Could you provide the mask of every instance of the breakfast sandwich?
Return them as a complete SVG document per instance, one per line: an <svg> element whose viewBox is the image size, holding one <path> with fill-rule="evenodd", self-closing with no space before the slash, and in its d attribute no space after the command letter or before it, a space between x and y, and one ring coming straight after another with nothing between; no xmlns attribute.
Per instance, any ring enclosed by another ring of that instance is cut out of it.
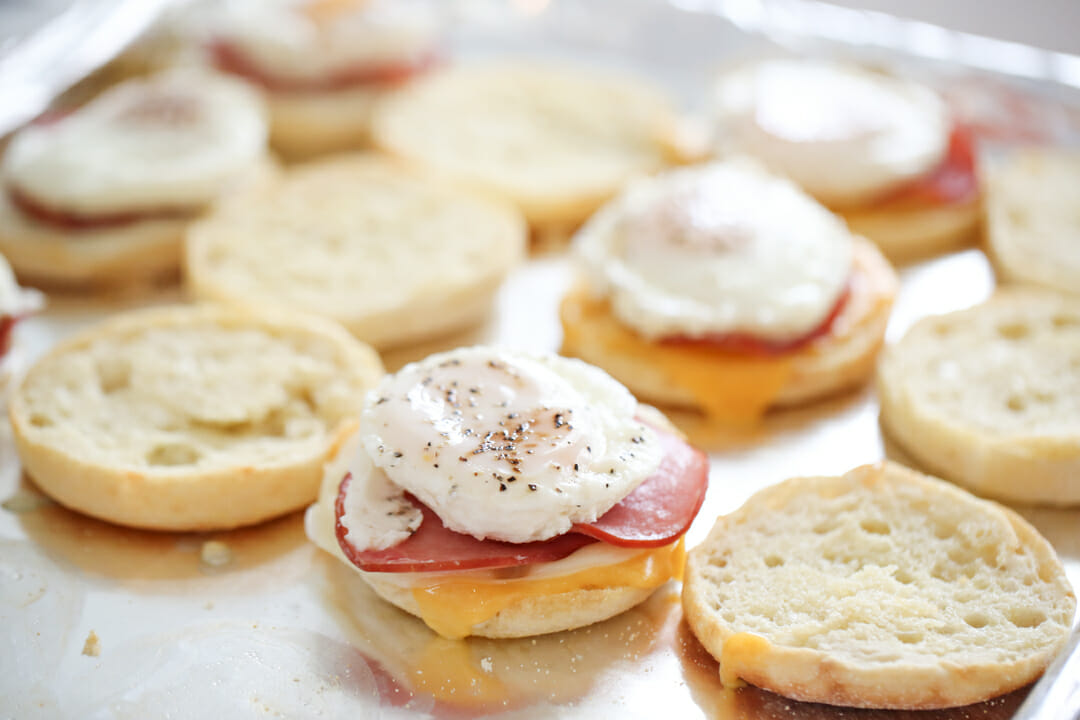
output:
<svg viewBox="0 0 1080 720"><path fill-rule="evenodd" d="M16 133L6 149L0 168L3 186L0 190L0 248L20 278L51 285L113 285L148 281L178 273L184 231L188 224L224 194L260 179L271 168L266 151L266 120L260 100L244 83L195 72L172 72L116 85L83 107L59 116L45 116Z"/></svg>
<svg viewBox="0 0 1080 720"><path fill-rule="evenodd" d="M439 60L439 25L433 4L406 0L301 0L286 2L252 1L228 5L224 17L212 24L207 50L212 64L219 70L242 78L262 90L270 112L272 147L288 159L300 159L335 151L362 148L368 141L373 104L386 92L429 70Z"/></svg>
<svg viewBox="0 0 1080 720"><path fill-rule="evenodd" d="M981 215L972 133L953 117L940 96L927 87L905 79L843 63L802 58L770 59L739 67L722 75L715 88L718 151L723 155L735 153L754 156L773 171L791 178L812 196L843 216L853 232L874 241L891 259L904 259L944 251L972 241Z"/></svg>
<svg viewBox="0 0 1080 720"><path fill-rule="evenodd" d="M319 501L307 511L307 534L317 545L357 570L382 598L417 616L443 637L519 637L571 629L606 619L644 601L658 587L682 574L683 536L703 502L709 469L705 454L688 445L659 412L638 404L626 389L603 372L577 360L484 347L471 347L433 355L388 377L367 397L353 445L327 466Z"/></svg>
<svg viewBox="0 0 1080 720"><path fill-rule="evenodd" d="M752 161L739 160L680 169L635 183L588 221L574 239L582 278L562 302L563 352L606 369L640 397L662 405L697 409L724 425L751 425L770 408L807 402L863 383L871 372L884 333L898 280L876 246L852 234L839 219L787 180L771 174Z"/></svg>

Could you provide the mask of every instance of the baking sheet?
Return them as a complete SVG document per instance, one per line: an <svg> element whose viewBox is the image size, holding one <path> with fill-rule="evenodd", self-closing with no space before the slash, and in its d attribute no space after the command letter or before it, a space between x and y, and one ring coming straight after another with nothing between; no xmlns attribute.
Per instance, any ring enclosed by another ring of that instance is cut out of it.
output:
<svg viewBox="0 0 1080 720"><path fill-rule="evenodd" d="M19 471L6 422L0 425L0 718L470 717L487 714L508 717L848 718L903 717L903 713L847 710L797 703L754 689L724 690L715 664L682 622L677 583L668 583L643 605L608 621L575 631L519 640L444 640L419 621L378 600L350 570L306 542L300 512L257 527L222 533L178 534L129 530L83 517L48 501ZM639 70L662 82L691 110L702 109L703 87L717 65L732 58L808 43L817 51L859 53L856 44L831 44L808 28L800 38L757 35L720 16L644 0L584 3L517 0L512 3L456 2L451 46L461 55L534 54ZM736 509L752 492L793 475L836 474L896 452L881 438L876 401L869 388L807 408L774 414L753 434L703 437L711 445L710 487L702 512L687 535L690 547L703 539L716 516ZM1002 142L1030 136L1058 140L1075 138L1072 91L1047 79L1008 80L875 45L873 55L930 77L995 123ZM560 253L536 255L505 282L490 319L479 329L384 356L389 368L459 344L489 341L535 350L556 350L561 339L555 307L570 281L570 265ZM901 267L902 286L887 334L893 341L920 316L965 307L988 296L995 281L983 253L972 249ZM180 290L105 298L51 297L48 310L19 327L19 341L32 357L76 329L123 308L182 299ZM1019 507L1060 553L1073 586L1080 586L1080 512ZM993 718L1011 716L1027 691L1022 690L988 703L918 717ZM1003 119L995 98L1038 110Z"/></svg>

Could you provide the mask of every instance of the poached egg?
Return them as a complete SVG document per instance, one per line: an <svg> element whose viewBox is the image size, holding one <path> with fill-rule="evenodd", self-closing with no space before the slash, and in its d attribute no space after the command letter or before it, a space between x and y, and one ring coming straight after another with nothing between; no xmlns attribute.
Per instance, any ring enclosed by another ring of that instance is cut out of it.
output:
<svg viewBox="0 0 1080 720"><path fill-rule="evenodd" d="M743 67L723 76L716 87L715 112L718 119L718 138L721 154L751 154L773 170L792 179L818 200L836 208L863 204L900 185L930 172L946 155L952 122L942 99L928 88L907 80L840 63L791 58L769 60Z"/></svg>
<svg viewBox="0 0 1080 720"><path fill-rule="evenodd" d="M775 341L791 340L811 332L823 322L845 291L852 269L853 238L842 221L787 180L773 175L752 161L742 159L672 171L635 183L593 217L575 237L575 250L581 260L591 289L609 298L616 319L649 340L673 336L694 338L738 333Z"/></svg>
<svg viewBox="0 0 1080 720"><path fill-rule="evenodd" d="M351 543L359 548L382 549L405 539L422 522L420 511L404 497L408 491L435 512L449 529L478 538L520 543L543 540L567 533L575 523L594 522L650 476L659 466L663 453L657 434L635 417L637 402L623 386L602 371L575 359L472 346L434 355L385 378L367 397L350 470L353 482L342 519Z"/></svg>
<svg viewBox="0 0 1080 720"><path fill-rule="evenodd" d="M198 210L216 198L224 186L264 160L268 129L264 108L256 93L240 81L200 72L178 71L118 84L72 114L53 122L29 125L14 136L4 156L2 170L5 182L49 208L88 216L168 210Z"/></svg>

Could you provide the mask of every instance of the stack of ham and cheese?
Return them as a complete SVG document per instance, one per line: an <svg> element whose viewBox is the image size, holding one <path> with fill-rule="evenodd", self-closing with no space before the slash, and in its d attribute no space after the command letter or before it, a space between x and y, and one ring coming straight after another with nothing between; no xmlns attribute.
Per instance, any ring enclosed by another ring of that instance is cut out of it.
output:
<svg viewBox="0 0 1080 720"><path fill-rule="evenodd" d="M234 80L193 72L172 72L119 84L70 114L43 118L15 134L3 158L3 190L0 194L0 247L20 276L51 284L122 284L178 272L183 234L188 224L227 190L262 176L270 165L266 152L267 127L261 102L249 88Z"/></svg>
<svg viewBox="0 0 1080 720"><path fill-rule="evenodd" d="M790 178L817 199L843 216L853 231L875 241L890 258L905 258L946 250L973 238L980 214L979 191L971 132L954 120L940 96L916 83L842 63L796 59L774 59L737 68L721 77L716 89L719 152L753 155L774 171Z"/></svg>
<svg viewBox="0 0 1080 720"><path fill-rule="evenodd" d="M743 159L678 170L638 182L594 216L574 238L583 280L562 302L563 351L607 369L639 396L666 405L699 409L723 425L752 425L769 408L801 403L862 383L870 372L883 336L896 286L893 270L873 245L849 232L843 222L789 181L773 175L754 162Z"/></svg>
<svg viewBox="0 0 1080 720"><path fill-rule="evenodd" d="M703 502L708 474L706 455L686 444L657 411L637 403L627 390L603 372L576 360L474 346L432 356L386 378L367 398L356 440L327 470L319 500L307 513L307 533L318 545L360 571L380 596L421 618L443 636L515 637L559 631L600 621L640 603L668 579L681 577L684 555L683 536Z"/></svg>

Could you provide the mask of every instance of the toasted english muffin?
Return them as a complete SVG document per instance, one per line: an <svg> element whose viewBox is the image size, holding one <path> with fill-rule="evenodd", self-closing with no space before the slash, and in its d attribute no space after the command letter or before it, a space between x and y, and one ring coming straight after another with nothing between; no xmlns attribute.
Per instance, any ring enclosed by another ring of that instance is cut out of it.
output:
<svg viewBox="0 0 1080 720"><path fill-rule="evenodd" d="M361 87L320 92L292 93L265 93L270 119L270 145L284 158L295 161L335 152L361 149L369 143L371 117L375 103L387 91L382 88Z"/></svg>
<svg viewBox="0 0 1080 720"><path fill-rule="evenodd" d="M1029 148L1010 155L991 166L986 178L986 238L990 255L1000 277L1005 281L1037 285L1067 293L1080 294L1080 219L1075 211L1080 202L1080 153L1059 148Z"/></svg>
<svg viewBox="0 0 1080 720"><path fill-rule="evenodd" d="M13 391L9 411L18 453L25 471L47 494L72 509L119 524L152 529L198 530L248 525L302 507L317 496L323 465L355 423L363 393L381 377L382 367L376 354L333 323L316 317L280 312L268 315L218 305L155 308L118 315L65 340L32 366Z"/></svg>
<svg viewBox="0 0 1080 720"><path fill-rule="evenodd" d="M177 277L183 239L189 220L164 218L140 221L126 225L79 231L76 239L71 231L37 221L16 209L6 193L0 193L0 250L10 258L21 279L51 287L109 286L130 284L134 278L147 283Z"/></svg>
<svg viewBox="0 0 1080 720"><path fill-rule="evenodd" d="M906 262L959 249L973 244L977 238L981 212L981 201L973 200L962 203L923 206L845 209L839 211L853 233L861 235L873 241L889 259L895 262Z"/></svg>
<svg viewBox="0 0 1080 720"><path fill-rule="evenodd" d="M1006 289L974 308L921 320L883 354L877 379L882 425L889 436L916 461L942 477L955 481L978 494L1018 502L1070 505L1080 504L1080 299L1047 291Z"/></svg>
<svg viewBox="0 0 1080 720"><path fill-rule="evenodd" d="M376 107L371 125L374 145L430 171L516 204L534 226L577 224L582 221L632 177L658 170L670 161L677 135L675 114L663 97L648 85L634 79L581 70L521 64L463 65L432 73L391 94Z"/></svg>
<svg viewBox="0 0 1080 720"><path fill-rule="evenodd" d="M359 338L383 349L454 331L477 322L488 312L494 293L508 271L523 257L526 231L523 221L512 207L417 176L399 164L374 156L356 155L296 167L279 182L228 205L192 227L188 236L186 264L188 286L198 298L264 307L295 308L328 316L342 323Z"/></svg>
<svg viewBox="0 0 1080 720"><path fill-rule="evenodd" d="M697 638L719 662L724 685L746 682L797 700L861 707L921 710L964 705L995 697L1033 681L1045 669L1068 637L1076 602L1062 566L1048 542L1015 513L948 484L891 463L860 467L840 477L795 478L756 493L738 511L720 518L705 541L689 553L683 596L685 616Z"/></svg>

